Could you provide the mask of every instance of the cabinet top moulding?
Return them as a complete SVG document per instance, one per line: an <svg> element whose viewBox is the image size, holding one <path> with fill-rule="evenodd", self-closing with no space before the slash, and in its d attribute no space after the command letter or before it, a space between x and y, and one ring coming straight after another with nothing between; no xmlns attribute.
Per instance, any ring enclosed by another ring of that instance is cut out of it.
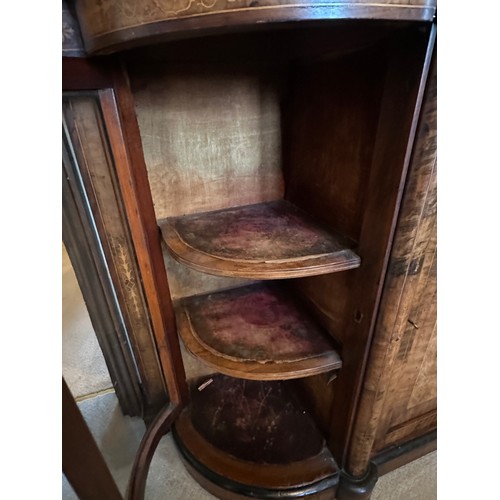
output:
<svg viewBox="0 0 500 500"><path fill-rule="evenodd" d="M108 53L170 40L216 33L226 33L242 28L254 27L269 24L309 21L363 19L414 21L432 21L436 11L436 0L338 0L334 1L322 0L204 0L200 1L186 0L110 0L104 3L96 0L76 0L76 8L86 48L89 54Z"/></svg>

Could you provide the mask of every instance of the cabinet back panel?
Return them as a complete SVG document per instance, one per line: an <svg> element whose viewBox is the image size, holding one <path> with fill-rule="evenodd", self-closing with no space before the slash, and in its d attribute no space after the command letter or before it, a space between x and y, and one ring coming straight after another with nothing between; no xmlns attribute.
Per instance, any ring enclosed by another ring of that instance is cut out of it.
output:
<svg viewBox="0 0 500 500"><path fill-rule="evenodd" d="M276 78L258 67L249 65L208 63L188 64L170 64L158 63L142 72L132 69L131 74L136 102L136 109L157 219L268 201L283 198L284 186L281 170L281 139L278 82Z"/></svg>
<svg viewBox="0 0 500 500"><path fill-rule="evenodd" d="M286 182L286 198L307 211L317 219L357 241L361 231L377 127L384 72L384 66L380 51L369 50L351 53L344 57L306 66L297 66L292 73L292 86L288 101L284 108L284 170ZM352 320L349 298L353 280L349 271L293 280L293 284L302 296L306 297L318 317L336 340L342 345L347 323ZM335 386L333 373L296 381L297 388L307 402L325 436L329 439Z"/></svg>
<svg viewBox="0 0 500 500"><path fill-rule="evenodd" d="M297 66L292 78L292 89L285 117L288 121L285 125L286 136L285 159L285 175L287 183L287 198L309 212L316 218L355 240L359 238L364 210L365 192L369 177L379 111L383 70L378 53L372 50L353 53L339 59L318 64Z"/></svg>
<svg viewBox="0 0 500 500"><path fill-rule="evenodd" d="M300 379L294 380L287 382L292 386L303 403L310 411L313 418L327 441L330 439L330 425L333 408L334 390L335 380L338 372L333 371Z"/></svg>

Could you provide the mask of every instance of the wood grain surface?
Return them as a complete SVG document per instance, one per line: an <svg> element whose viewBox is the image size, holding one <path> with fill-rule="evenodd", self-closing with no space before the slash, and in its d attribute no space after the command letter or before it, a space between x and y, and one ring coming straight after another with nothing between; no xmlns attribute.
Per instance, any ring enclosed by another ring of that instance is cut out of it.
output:
<svg viewBox="0 0 500 500"><path fill-rule="evenodd" d="M170 253L193 270L175 272L179 298L196 291L197 270L223 276L258 279L304 277L286 282L304 298L321 323L339 342L344 366L336 379L324 373L303 381L301 388L312 392L307 413L314 412L327 436L331 452L355 475L364 474L370 454L400 440L415 436L435 424L434 392L428 388L436 366L432 363L435 335L431 295L428 310L412 309L389 352L396 362L389 376L375 370L387 357L387 336L379 336L386 349L377 345L376 322L399 322L393 308L384 309L383 281L401 273L395 304L399 304L402 284L418 273L414 293L424 294L435 275L435 253L426 260L393 260L390 254L435 34L431 23L389 23L383 37L346 49L344 55L326 45L309 60L299 48L287 60L288 66L253 63L238 63L238 49L227 50L233 62L209 60L153 64L149 70L134 74L134 91L141 138L133 114L133 104L127 83L120 83L117 105L108 99L108 112L130 123L124 134L115 126L111 140L121 156L140 156L143 139L146 163L123 162L118 173L142 270L162 363L175 403L187 399L184 372L175 335L175 321L155 218L159 219ZM268 0L250 3L237 0L190 1L142 3L112 1L102 4L79 0L78 10L87 46L91 51L111 51L175 37L193 37L295 20L368 18L430 21L435 13L435 1L399 1L303 2ZM180 417L187 422L180 438L182 446L195 439L184 458L202 475L192 456L206 468L232 474L244 481L259 481L267 467L250 469L230 461L256 462L261 459L274 466L299 464L321 453L293 427L310 428L280 394L284 383L237 379L210 373L192 393L193 405ZM253 204L272 203L284 197L325 227L341 232L354 243L343 245L343 265L350 260L350 273L335 273L325 247L315 248L317 231L307 227L302 240L317 253L304 251L289 236L260 243L269 253L259 253L255 233L245 231L258 226L265 235L274 227L269 217L261 217L259 224L238 222L236 232L227 238L234 214ZM210 328L207 335L187 336L187 345L196 337L197 347L228 362L239 363L227 338L215 338ZM244 346L255 364L265 365L270 350L256 352L256 344ZM218 215L220 209L232 215L206 227L205 214ZM304 469L313 482L329 476L310 465ZM184 311L177 317L187 326L193 318ZM381 378L390 397L379 396ZM375 356L373 366L368 361L372 339ZM218 289L232 286L227 280L214 285ZM294 443L293 450L286 449L285 435ZM285 431L272 428L279 419ZM202 287L211 288L215 283L200 281ZM365 394L362 390L365 379L371 384ZM231 43L231 38L221 37L217 43ZM411 382L400 387L399 381L407 377Z"/></svg>
<svg viewBox="0 0 500 500"><path fill-rule="evenodd" d="M92 0L79 0L76 4L79 18L88 52L108 52L181 36L195 36L201 33L226 31L247 26L253 27L268 23L315 20L356 19L392 19L418 21L431 21L436 11L436 0L381 0L377 2L369 0L339 0L335 1L323 0L195 0L149 0L145 1L133 0L120 1L114 0L103 3Z"/></svg>
<svg viewBox="0 0 500 500"><path fill-rule="evenodd" d="M63 124L62 171L62 238L70 259L91 320L93 329L104 357L121 409L124 414L136 416L142 414L144 406L137 369L128 341L122 315L117 302L113 283L103 255L100 242L94 228L94 224L82 184L78 165L71 153L71 139L67 134L68 127Z"/></svg>
<svg viewBox="0 0 500 500"><path fill-rule="evenodd" d="M284 150L284 170L286 185L286 198L325 224L358 241L363 220L368 192L368 184L375 141L382 86L384 60L379 50L369 48L332 59L297 67L292 74L291 89L284 107L285 112L284 133L287 146Z"/></svg>
<svg viewBox="0 0 500 500"><path fill-rule="evenodd" d="M286 198L326 226L334 228L359 243L363 221L366 216L366 204L376 187L371 188L369 183L376 137L384 75L385 62L382 50L368 47L340 57L321 59L315 64L294 65L291 75L291 89L283 106L284 118L284 173L287 187ZM333 332L339 343L343 343L353 314L350 300L354 279L353 272L321 275L298 280L292 284L313 306L325 325ZM366 250L358 247L356 251L361 256ZM324 394L331 393L331 386Z"/></svg>
<svg viewBox="0 0 500 500"><path fill-rule="evenodd" d="M329 336L314 320L301 304L281 287L276 284L262 283L228 291L183 299L177 306L177 319L179 331L188 350L217 371L240 378L259 380L280 380L302 377L340 368L341 360Z"/></svg>
<svg viewBox="0 0 500 500"><path fill-rule="evenodd" d="M115 69L114 76L113 93L102 93L101 102L111 148L115 159L117 178L122 194L132 239L134 244L158 352L170 400L175 404L182 404L187 397L187 388L178 337L176 330L174 312L172 307L161 247L161 240L156 222L142 149L142 145L134 108L134 103L127 76L124 72Z"/></svg>
<svg viewBox="0 0 500 500"><path fill-rule="evenodd" d="M166 402L166 386L161 371L138 267L115 171L115 167L105 132L98 94L66 98L64 109L67 123L73 142L73 147L78 160L81 175L99 234L102 247L113 282L121 313L134 355L134 359L141 376L144 404L149 413L155 415Z"/></svg>
<svg viewBox="0 0 500 500"><path fill-rule="evenodd" d="M391 255L381 308L382 313L378 321L355 428L352 446L349 457L349 467L354 474L363 474L371 457L388 446L399 443L433 430L436 424L436 185L436 110L436 63L434 59L429 78L410 167L410 171Z"/></svg>
<svg viewBox="0 0 500 500"><path fill-rule="evenodd" d="M322 274L356 268L360 263L359 257L347 247L349 241L324 229L291 204L282 200L277 201L159 221L164 239L173 257L181 262L198 270L218 275L235 276L258 279L282 278Z"/></svg>
<svg viewBox="0 0 500 500"><path fill-rule="evenodd" d="M105 498L111 500L122 500L122 497L107 465L64 379L62 383L62 466L63 472L80 500L92 500L98 498Z"/></svg>
<svg viewBox="0 0 500 500"><path fill-rule="evenodd" d="M342 464L347 459L348 445L353 425L375 325L391 248L404 187L426 82L427 72L430 66L436 31L431 26L416 26L395 35L386 47L387 59L385 65L386 69L375 143L373 154L362 226L359 241L359 252L364 266L352 271L352 281L349 288L348 312L341 354L344 364L336 381L334 407L345 408L349 404L349 410L332 414L330 443L336 456L342 456Z"/></svg>

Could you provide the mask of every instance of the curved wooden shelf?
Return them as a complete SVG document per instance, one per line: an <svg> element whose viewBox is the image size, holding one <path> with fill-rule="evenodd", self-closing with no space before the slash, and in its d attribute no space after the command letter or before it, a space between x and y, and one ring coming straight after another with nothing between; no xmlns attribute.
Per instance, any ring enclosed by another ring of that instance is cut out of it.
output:
<svg viewBox="0 0 500 500"><path fill-rule="evenodd" d="M175 425L174 438L188 467L197 480L204 479L203 486L210 490L210 485L244 495L260 498L306 498L328 488L334 488L338 482L338 468L322 437L308 413L289 391L283 382L259 382L234 379L220 375L207 378L211 383L207 386L205 379L201 379L191 388L191 405L182 412Z"/></svg>
<svg viewBox="0 0 500 500"><path fill-rule="evenodd" d="M207 365L219 372L230 376L252 380L282 380L305 377L341 368L342 362L328 335L313 319L296 299L275 283L261 283L236 289L182 299L176 306L177 323L180 334L188 351Z"/></svg>
<svg viewBox="0 0 500 500"><path fill-rule="evenodd" d="M178 261L196 270L214 275L260 279L277 279L292 278L324 274L356 268L360 266L360 257L353 252L342 238L319 226L295 206L283 200L269 202L162 220L158 224L170 253Z"/></svg>
<svg viewBox="0 0 500 500"><path fill-rule="evenodd" d="M216 33L225 33L240 29L256 29L266 25L288 22L352 19L372 19L414 21L431 21L436 11L436 0L380 0L376 1L358 0L261 0L257 2L248 0L210 0L210 2L194 2L187 0L115 0L107 1L105 6L96 0L77 0L76 5L79 21L87 50L90 54L115 52L121 50L174 39L184 38Z"/></svg>

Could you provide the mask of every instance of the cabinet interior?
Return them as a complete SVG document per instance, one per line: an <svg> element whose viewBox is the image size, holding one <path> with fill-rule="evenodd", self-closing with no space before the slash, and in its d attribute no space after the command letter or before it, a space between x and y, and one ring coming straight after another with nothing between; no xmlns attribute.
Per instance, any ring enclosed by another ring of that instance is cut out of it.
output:
<svg viewBox="0 0 500 500"><path fill-rule="evenodd" d="M390 244L390 230L404 173L405 146L412 117L421 69L417 64L404 66L405 50L410 60L415 53L423 60L427 27L403 22L340 21L336 22L282 26L279 30L242 33L183 40L129 52L127 62L157 221L282 200L291 203L323 228L339 235L360 259L358 266L339 272L275 279L270 281L295 297L326 333L353 381L342 383L342 395L352 389L363 360L364 346L376 314L375 306L380 287L381 260ZM165 264L178 324L182 324L182 304L201 295L217 294L258 284L262 279L204 273L172 258L163 241ZM334 441L341 425L331 425L342 396L335 396L343 368L338 375L330 369L305 377L301 371L288 384L299 391L326 438ZM220 371L183 353L188 381ZM398 108L400 96L389 92L394 81L406 81L408 102ZM404 145L385 161L392 141ZM379 220L383 230L377 231Z"/></svg>

